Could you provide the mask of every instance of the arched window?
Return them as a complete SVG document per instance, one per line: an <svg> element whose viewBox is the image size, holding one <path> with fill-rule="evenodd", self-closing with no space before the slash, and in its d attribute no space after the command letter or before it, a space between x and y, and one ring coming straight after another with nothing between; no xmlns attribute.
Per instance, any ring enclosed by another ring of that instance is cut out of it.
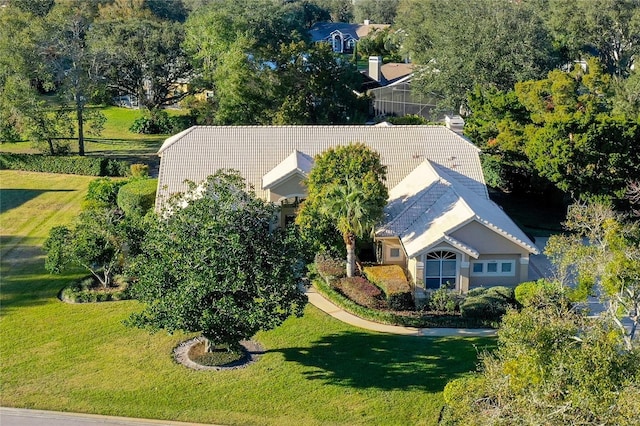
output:
<svg viewBox="0 0 640 426"><path fill-rule="evenodd" d="M455 287L457 274L457 254L449 251L434 251L426 255L425 282L426 288L439 288L444 285L451 287Z"/></svg>
<svg viewBox="0 0 640 426"><path fill-rule="evenodd" d="M342 37L338 34L334 34L332 38L332 43L333 51L339 53L341 53L343 49L342 46Z"/></svg>

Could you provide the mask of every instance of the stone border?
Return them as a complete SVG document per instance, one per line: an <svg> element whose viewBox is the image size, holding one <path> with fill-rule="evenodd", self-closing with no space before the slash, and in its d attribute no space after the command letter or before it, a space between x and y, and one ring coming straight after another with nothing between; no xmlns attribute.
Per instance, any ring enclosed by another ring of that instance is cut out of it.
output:
<svg viewBox="0 0 640 426"><path fill-rule="evenodd" d="M206 371L214 371L231 370L244 368L258 360L265 351L264 347L258 342L251 340L240 341L240 345L244 348L245 354L243 358L232 363L222 366L207 366L199 364L191 360L188 355L190 348L205 339L201 336L182 342L173 350L173 357L176 362L183 365L188 368L195 370Z"/></svg>

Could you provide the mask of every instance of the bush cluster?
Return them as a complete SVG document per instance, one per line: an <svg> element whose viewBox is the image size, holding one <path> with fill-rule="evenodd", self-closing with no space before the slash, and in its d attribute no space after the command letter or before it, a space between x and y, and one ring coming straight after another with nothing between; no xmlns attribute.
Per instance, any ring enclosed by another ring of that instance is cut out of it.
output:
<svg viewBox="0 0 640 426"><path fill-rule="evenodd" d="M133 123L129 129L131 132L143 134L166 134L177 133L188 128L193 125L193 118L187 115L183 116L169 116L167 112L163 110L155 110L150 112L150 114L137 118Z"/></svg>
<svg viewBox="0 0 640 426"><path fill-rule="evenodd" d="M112 301L126 300L130 298L126 285L122 279L116 279L119 283L119 287L113 287L105 289L96 288L94 276L90 276L73 283L62 290L60 294L60 299L69 303L86 303Z"/></svg>
<svg viewBox="0 0 640 426"><path fill-rule="evenodd" d="M106 177L102 177L91 181L88 186L87 194L85 195L83 208L86 210L95 207L100 207L115 206L118 193L121 187L127 183L127 180L116 180Z"/></svg>
<svg viewBox="0 0 640 426"><path fill-rule="evenodd" d="M81 156L51 156L39 154L26 154L2 153L0 156L0 169L17 170L39 172L83 175L94 176L126 176L129 169L129 165L123 161L105 158Z"/></svg>
<svg viewBox="0 0 640 426"><path fill-rule="evenodd" d="M384 265L382 266L373 266L364 268L364 273L370 281L382 289L386 297L387 303L390 309L401 311L414 309L414 305L410 287L403 270L399 265Z"/></svg>
<svg viewBox="0 0 640 426"><path fill-rule="evenodd" d="M346 276L346 266L344 260L334 258L329 255L325 253L319 253L315 256L315 260L316 268L317 272L326 279L335 278L340 278Z"/></svg>
<svg viewBox="0 0 640 426"><path fill-rule="evenodd" d="M157 187L157 179L137 179L128 183L120 188L117 194L117 205L126 215L135 214L143 215L154 206Z"/></svg>
<svg viewBox="0 0 640 426"><path fill-rule="evenodd" d="M478 288L470 291L460 306L460 311L463 318L475 319L493 321L499 321L510 307L517 307L518 303L515 298L514 288L498 286L487 288Z"/></svg>
<svg viewBox="0 0 640 426"><path fill-rule="evenodd" d="M342 292L343 294L356 303L362 306L374 309L384 307L381 298L382 294L381 290L366 279L362 277L345 277L335 283L336 288Z"/></svg>
<svg viewBox="0 0 640 426"><path fill-rule="evenodd" d="M426 303L423 309L438 312L443 312L450 313L459 312L460 306L465 297L445 287L442 287L429 293Z"/></svg>
<svg viewBox="0 0 640 426"><path fill-rule="evenodd" d="M378 309L374 309L359 305L338 291L330 287L324 279L317 279L312 283L316 289L335 304L345 310L361 318L380 323L420 328L427 327L474 328L492 326L493 324L487 321L463 318L458 314L445 314L435 315L422 312L412 311L398 312Z"/></svg>

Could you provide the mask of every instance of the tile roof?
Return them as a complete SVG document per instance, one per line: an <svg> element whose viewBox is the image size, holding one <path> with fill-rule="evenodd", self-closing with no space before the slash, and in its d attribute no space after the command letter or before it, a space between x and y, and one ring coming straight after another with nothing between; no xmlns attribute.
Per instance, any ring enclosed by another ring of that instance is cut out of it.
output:
<svg viewBox="0 0 640 426"><path fill-rule="evenodd" d="M200 182L219 169L234 169L239 171L260 197L267 198L267 193L262 188L262 178L279 165L295 150L312 157L331 147L356 142L364 143L379 153L383 164L387 166L387 184L391 189L426 159L445 169L450 169L463 180L470 190L485 198L487 193L479 158L479 150L466 139L443 126L357 126L195 126L167 139L160 149L161 161L159 173L158 202L170 194L186 190L185 180Z"/></svg>
<svg viewBox="0 0 640 426"><path fill-rule="evenodd" d="M463 174L437 163L426 160L389 192L389 203L385 210L385 218L383 223L376 231L376 236L381 237L398 236L402 242L408 256L412 257L444 241L451 244L475 258L479 255L477 250L448 235L473 220L484 225L534 254L538 253L537 248L500 207L491 201L486 193L479 193L475 190L473 181Z"/></svg>

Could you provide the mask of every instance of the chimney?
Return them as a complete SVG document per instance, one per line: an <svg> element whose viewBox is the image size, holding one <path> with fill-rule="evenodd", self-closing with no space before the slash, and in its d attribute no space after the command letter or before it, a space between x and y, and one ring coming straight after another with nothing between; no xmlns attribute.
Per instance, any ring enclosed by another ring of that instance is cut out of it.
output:
<svg viewBox="0 0 640 426"><path fill-rule="evenodd" d="M382 66L382 56L369 56L369 77L379 82L382 80L381 66Z"/></svg>
<svg viewBox="0 0 640 426"><path fill-rule="evenodd" d="M461 116L457 115L451 116L446 115L445 118L446 127L458 134L462 135L463 133L464 124L464 120Z"/></svg>

